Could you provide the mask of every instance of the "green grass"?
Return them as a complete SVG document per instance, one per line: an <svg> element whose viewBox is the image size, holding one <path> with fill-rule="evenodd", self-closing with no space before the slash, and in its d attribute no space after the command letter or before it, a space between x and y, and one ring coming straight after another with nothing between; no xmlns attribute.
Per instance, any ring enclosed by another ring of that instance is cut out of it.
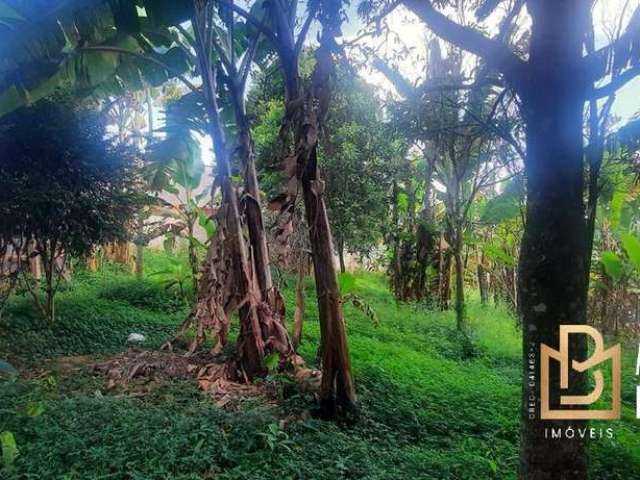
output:
<svg viewBox="0 0 640 480"><path fill-rule="evenodd" d="M477 354L468 358L451 312L431 312L412 305L396 305L382 276L360 274L342 281L374 307L380 322L378 326L350 304L345 307L351 357L362 413L359 423L348 427L315 420L280 421L313 405L308 397L292 396L280 407L248 406L238 413L218 409L189 381L160 384L147 396L137 397L106 391L105 381L85 370L72 375L48 366L50 372L40 379L5 381L0 385L0 429L14 432L20 453L11 469L0 470L0 478L75 479L380 479L516 479L518 456L521 339L513 318L506 310L480 307L472 294L468 309L470 333ZM177 328L187 309L152 276L140 281L113 269L96 274L80 274L59 298L59 320L52 326L41 324L25 298L13 301L0 328L0 358L8 358L29 369L47 364L45 359L61 355L89 354L99 356L124 349L125 338L132 330L148 334L150 348L158 345ZM599 480L632 478L629 472L640 471L640 434L633 410L633 379L624 379L624 420L616 425L616 439L592 442L592 477ZM306 286L309 297L302 352L309 363L314 363L319 333L311 279ZM161 271L166 260L162 254L148 254L148 271ZM289 318L294 311L293 282L284 288ZM623 371L632 373L636 360L629 353L624 360ZM37 416L28 416L34 405L42 405L45 411Z"/></svg>

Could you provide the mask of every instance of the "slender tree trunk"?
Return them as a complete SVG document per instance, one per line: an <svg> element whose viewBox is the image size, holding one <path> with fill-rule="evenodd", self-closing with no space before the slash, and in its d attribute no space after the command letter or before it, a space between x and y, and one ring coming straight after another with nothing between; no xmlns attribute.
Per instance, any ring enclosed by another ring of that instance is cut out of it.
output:
<svg viewBox="0 0 640 480"><path fill-rule="evenodd" d="M464 278L464 270L465 272L464 262L462 254L463 246L463 231L462 227L458 226L455 231L455 240L453 248L453 254L455 262L456 280L456 303L455 307L456 313L456 321L457 329L461 331L465 330L465 318L466 314L465 309Z"/></svg>
<svg viewBox="0 0 640 480"><path fill-rule="evenodd" d="M246 112L244 99L241 94L240 86L234 85L235 92L234 103L238 128L238 147L244 172L245 204L244 204L252 256L255 272L263 296L274 308L275 294L270 267L267 239L260 200L260 193L257 175L249 122Z"/></svg>
<svg viewBox="0 0 640 480"><path fill-rule="evenodd" d="M583 33L582 23L591 4L582 0L553 1L527 2L533 19L528 76L521 91L527 138L527 203L525 229L521 250L519 270L519 289L520 309L523 325L523 363L524 379L529 378L531 355L534 359L535 379L533 388L525 380L522 392L521 478L528 480L571 480L587 478L586 441L579 438L551 441L545 437L545 428L559 428L571 425L574 429L585 427L582 421L540 421L540 343L557 349L559 345L559 326L563 324L584 324L586 320L586 274L587 237L583 199L583 147L582 124L584 100L587 86L580 83L585 76L581 68ZM551 406L559 406L560 369L554 363L550 370ZM580 334L570 337L570 358L581 360L586 357L586 343ZM569 382L571 395L584 394L585 379L570 368ZM535 416L529 413L530 398L535 399Z"/></svg>
<svg viewBox="0 0 640 480"><path fill-rule="evenodd" d="M145 246L144 231L145 221L144 214L141 210L138 214L137 227L137 234L134 242L136 247L135 274L137 278L142 278L144 274L144 252ZM153 101L150 88L146 87L145 90L145 100L147 112L147 125L148 129L147 136L147 144L146 148L148 149L153 141L154 123L154 118Z"/></svg>
<svg viewBox="0 0 640 480"><path fill-rule="evenodd" d="M46 303L45 307L46 319L49 323L53 323L55 319L55 297L53 291L48 287L46 290Z"/></svg>
<svg viewBox="0 0 640 480"><path fill-rule="evenodd" d="M207 15L202 9L203 5L196 3L196 13L193 22L207 111L209 116L209 125L217 165L216 182L222 193L221 207L218 216L219 228L215 237L210 243L197 303L180 330L184 331L195 319L197 329L196 344L204 339L205 331L212 330L222 344L228 331L229 318L234 308L239 308L240 330L238 341L238 365L248 379L266 374L265 355L270 352L277 352L285 358L292 353L290 341L279 316L275 315L263 300L262 293L255 274L250 251L244 236L242 219L237 194L231 180L230 158L231 152L226 140L217 99L218 92L217 73L207 53L206 30L213 27L207 24Z"/></svg>
<svg viewBox="0 0 640 480"><path fill-rule="evenodd" d="M318 302L321 333L322 367L322 380L320 396L321 407L326 417L333 418L341 410L345 413L355 412L355 389L353 383L340 293L333 262L333 253L331 232L324 199L323 192L318 190L319 182L316 158L316 145L313 149L308 167L302 179L304 200L309 228Z"/></svg>
<svg viewBox="0 0 640 480"><path fill-rule="evenodd" d="M317 162L317 148L321 125L327 112L331 96L331 84L334 74L333 51L337 47L336 38L339 34L341 21L340 2L320 0L320 20L322 31L309 93L301 96L298 63L299 50L296 49L293 28L289 21L289 12L274 2L273 11L280 41L277 46L285 85L286 109L280 137L285 143L291 128L294 133L294 158L287 154L284 163L293 168L295 177L291 176L290 181L295 183L296 178L301 180L302 190L309 233L317 296L321 336L322 376L320 396L320 405L323 416L329 418L356 411L356 397L352 377L341 301L334 263L333 241L324 198L324 183L321 178ZM297 190L293 193L288 191L286 204L293 208Z"/></svg>
<svg viewBox="0 0 640 480"><path fill-rule="evenodd" d="M312 95L307 100L303 116L298 117L299 124L296 130L296 145L302 147L298 153L298 164L302 169L302 188L310 239L320 321L322 361L322 379L320 395L320 404L323 415L331 419L337 415L352 414L357 411L355 388L353 382L341 298L334 265L333 241L324 196L324 186L318 166L317 152L320 124L327 112L331 96L331 85L335 71L333 55L341 19L340 3L327 1L323 5L321 18L322 30L319 47L316 51L316 61L312 81Z"/></svg>
<svg viewBox="0 0 640 480"><path fill-rule="evenodd" d="M194 292L198 292L198 284L199 264L196 247L191 239L194 238L194 223L190 220L188 227L188 236L189 240L188 245L188 253L191 270L192 282Z"/></svg>
<svg viewBox="0 0 640 480"><path fill-rule="evenodd" d="M305 309L305 277L307 270L308 261L305 253L301 253L298 267L298 271L296 285L296 305L294 319L292 342L294 349L297 350L301 342L302 338Z"/></svg>
<svg viewBox="0 0 640 480"><path fill-rule="evenodd" d="M144 244L138 242L136 245L136 253L135 270L135 274L138 278L142 278L144 274L144 248L145 248Z"/></svg>
<svg viewBox="0 0 640 480"><path fill-rule="evenodd" d="M416 300L420 301L427 295L434 292L428 292L427 277L427 271L430 264L434 261L435 239L433 220L432 189L433 165L434 160L427 158L425 176L423 205L417 232L417 241L416 252L417 270L415 284L414 288L415 292Z"/></svg>
<svg viewBox="0 0 640 480"><path fill-rule="evenodd" d="M487 306L489 302L489 287L487 279L487 273L484 264L484 254L480 254L478 257L477 273L478 279L478 284L482 306Z"/></svg>
<svg viewBox="0 0 640 480"><path fill-rule="evenodd" d="M42 254L45 278L45 299L44 312L45 318L49 323L53 323L55 319L55 296L62 272L57 270L56 257L56 246L55 242L51 242Z"/></svg>
<svg viewBox="0 0 640 480"><path fill-rule="evenodd" d="M491 283L493 291L493 297L494 305L496 308L498 307L500 302L499 285L498 277L496 272L495 271L500 267L494 266L494 272L492 275ZM521 324L521 320L518 320L518 323Z"/></svg>
<svg viewBox="0 0 640 480"><path fill-rule="evenodd" d="M440 264L439 275L439 302L441 310L448 310L450 305L450 296L451 260L452 256L451 249L451 236L452 236L449 226L441 238L440 257L439 266ZM443 246L445 238L449 244L449 247L445 250Z"/></svg>
<svg viewBox="0 0 640 480"><path fill-rule="evenodd" d="M340 268L341 273L345 273L346 271L346 266L344 256L344 242L341 238L337 243L338 243L338 253Z"/></svg>
<svg viewBox="0 0 640 480"><path fill-rule="evenodd" d="M401 252L400 251L399 226L398 190L397 181L394 180L392 190L392 223L394 227L392 234L392 256L391 277L394 294L397 300L401 300L401 287L402 265L400 259Z"/></svg>

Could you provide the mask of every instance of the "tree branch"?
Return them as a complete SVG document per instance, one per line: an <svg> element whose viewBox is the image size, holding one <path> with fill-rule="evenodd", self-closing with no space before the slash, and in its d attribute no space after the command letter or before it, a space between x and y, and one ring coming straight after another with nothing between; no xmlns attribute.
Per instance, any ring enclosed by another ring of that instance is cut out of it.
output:
<svg viewBox="0 0 640 480"><path fill-rule="evenodd" d="M373 59L373 67L379 71L391 82L398 92L401 95L406 98L411 96L416 90L414 86L395 69L389 66L388 64L378 57Z"/></svg>
<svg viewBox="0 0 640 480"><path fill-rule="evenodd" d="M638 35L638 29L633 22L640 22L640 6L638 6L631 16L629 23L625 29L625 32L616 39L607 45L585 56L583 60L585 71L593 75L593 80L596 81L606 75L607 71L607 66L613 52L633 42L635 36Z"/></svg>
<svg viewBox="0 0 640 480"><path fill-rule="evenodd" d="M637 65L616 76L608 83L604 86L593 89L590 97L597 99L605 97L613 94L629 82L640 75L640 65Z"/></svg>
<svg viewBox="0 0 640 480"><path fill-rule="evenodd" d="M257 48L261 34L258 31L255 36L251 39L250 43L243 56L239 70L238 70L242 87L244 90L251 67Z"/></svg>
<svg viewBox="0 0 640 480"><path fill-rule="evenodd" d="M511 79L517 81L522 77L522 72L525 62L519 58L504 44L496 40L489 38L472 28L461 25L453 21L435 9L429 0L402 0L406 7L416 14L420 19L424 21L433 32L441 38L484 59L489 64Z"/></svg>
<svg viewBox="0 0 640 480"><path fill-rule="evenodd" d="M249 23L256 28L270 40L275 44L277 43L277 39L276 34L253 15L249 12L234 3L232 3L227 0L218 0L220 4L225 6L233 11L243 18Z"/></svg>
<svg viewBox="0 0 640 480"><path fill-rule="evenodd" d="M317 1L310 4L309 7L308 15L299 33L296 41L294 50L297 57L300 53L311 25L314 19L317 12L319 3Z"/></svg>

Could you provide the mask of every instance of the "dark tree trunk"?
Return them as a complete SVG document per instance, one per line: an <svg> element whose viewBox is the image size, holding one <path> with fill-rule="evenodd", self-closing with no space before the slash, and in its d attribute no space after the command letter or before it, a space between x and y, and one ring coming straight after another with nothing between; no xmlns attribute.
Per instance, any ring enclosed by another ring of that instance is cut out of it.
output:
<svg viewBox="0 0 640 480"><path fill-rule="evenodd" d="M436 236L434 230L432 195L433 159L426 159L426 165L423 207L421 214L417 232L416 253L417 269L415 283L414 287L416 300L420 301L426 296L433 295L434 292L428 292L427 275L428 267L434 263L435 257Z"/></svg>
<svg viewBox="0 0 640 480"><path fill-rule="evenodd" d="M251 137L249 121L247 117L240 86L234 85L235 95L234 103L238 128L238 147L244 172L245 201L244 205L253 262L257 279L263 298L267 300L271 306L275 307L276 298L280 295L274 291L270 267L267 239L260 201L260 193L255 163L255 159Z"/></svg>
<svg viewBox="0 0 640 480"><path fill-rule="evenodd" d="M340 268L341 273L345 273L346 271L346 266L344 256L344 242L341 238L337 243L338 243L338 253Z"/></svg>
<svg viewBox="0 0 640 480"><path fill-rule="evenodd" d="M341 299L334 266L331 233L322 191L318 191L319 182L316 158L316 150L314 146L308 166L302 180L304 201L309 228L318 302L321 333L322 367L322 380L320 396L321 407L327 417L332 418L336 415L338 409L346 413L355 412L355 391L352 379L349 355Z"/></svg>
<svg viewBox="0 0 640 480"><path fill-rule="evenodd" d="M464 274L465 268L462 254L463 244L463 231L462 227L457 227L455 233L455 239L453 247L453 255L455 263L456 279L456 302L455 306L456 314L456 324L458 330L463 331L465 327L465 318L466 314L465 309L464 278Z"/></svg>
<svg viewBox="0 0 640 480"><path fill-rule="evenodd" d="M197 7L193 23L196 41L210 130L216 161L216 182L222 193L222 202L217 214L218 230L210 243L198 294L198 301L181 328L182 333L195 321L197 329L191 350L203 343L206 332L216 336L218 349L225 343L233 310L239 309L240 331L238 342L238 365L245 379L264 375L267 371L264 361L265 355L271 352L277 352L285 359L292 353L291 343L281 317L264 301L252 260L251 250L245 238L238 196L231 179L230 159L231 151L226 139L217 98L218 93L217 71L207 54L206 29L214 27L207 25L207 14Z"/></svg>
<svg viewBox="0 0 640 480"><path fill-rule="evenodd" d="M142 278L144 274L144 244L140 243L136 243L136 251L135 270L135 274L137 278Z"/></svg>
<svg viewBox="0 0 640 480"><path fill-rule="evenodd" d="M451 286L450 285L452 257L451 246L451 234L449 226L441 238L439 266L439 273L438 277L439 281L439 304L441 310L448 310L450 305ZM449 243L449 247L445 249L443 240L445 240Z"/></svg>
<svg viewBox="0 0 640 480"><path fill-rule="evenodd" d="M499 285L499 283L498 278L496 273L493 273L491 279L491 283L493 296L494 306L497 308L500 302ZM497 270L498 266L494 267L494 271ZM518 321L519 325L521 323L519 319Z"/></svg>
<svg viewBox="0 0 640 480"><path fill-rule="evenodd" d="M192 283L194 292L198 292L198 285L199 263L196 247L192 240L194 237L194 223L190 220L188 227L188 253L189 261L191 269ZM137 264L137 258L136 260L136 266Z"/></svg>
<svg viewBox="0 0 640 480"><path fill-rule="evenodd" d="M321 335L322 375L320 402L322 415L328 418L356 412L356 395L352 378L342 305L333 258L333 241L324 198L324 183L320 176L317 159L318 138L321 124L328 110L331 94L331 85L335 71L333 56L341 20L340 3L328 1L322 3L320 47L316 50L316 63L313 74L310 94L302 102L298 95L298 80L297 55L287 57L287 49L281 49L281 61L285 77L293 76L285 80L287 99L288 116L296 122L294 136L297 173L301 180L314 269Z"/></svg>
<svg viewBox="0 0 640 480"><path fill-rule="evenodd" d="M590 4L581 0L553 1L528 2L533 22L528 75L521 91L527 138L527 194L526 225L521 249L519 271L519 290L520 308L523 325L523 359L524 379L529 378L529 354L534 354L536 380L533 387L524 381L522 396L521 478L528 480L568 479L587 479L587 466L585 441L578 438L552 442L545 438L545 428L557 428L571 424L574 429L585 425L579 421L541 421L539 417L540 395L540 343L558 349L560 324L585 324L587 286L585 273L587 241L583 200L583 152L582 119L586 85L580 83L585 76L580 67L584 29L580 28ZM559 368L555 365L550 369L551 405L557 405L560 386ZM585 358L586 344L580 336L574 335L570 342L570 357L576 359ZM571 373L569 380L574 395L584 392L584 379ZM536 415L529 415L529 396L536 399Z"/></svg>
<svg viewBox="0 0 640 480"><path fill-rule="evenodd" d="M301 253L298 267L298 271L296 283L296 305L294 319L292 342L294 349L297 351L302 339L303 328L305 309L305 302L306 298L305 291L305 277L307 270L308 261L305 253Z"/></svg>
<svg viewBox="0 0 640 480"><path fill-rule="evenodd" d="M483 306L487 306L489 302L489 287L487 277L487 272L483 263L484 259L484 254L479 256L477 268L478 284L480 294L481 304Z"/></svg>

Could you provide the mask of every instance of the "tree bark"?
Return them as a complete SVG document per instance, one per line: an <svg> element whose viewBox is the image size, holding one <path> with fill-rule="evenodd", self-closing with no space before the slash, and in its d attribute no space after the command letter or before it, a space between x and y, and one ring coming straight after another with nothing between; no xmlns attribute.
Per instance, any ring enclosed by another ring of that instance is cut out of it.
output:
<svg viewBox="0 0 640 480"><path fill-rule="evenodd" d="M346 271L346 266L344 256L344 242L341 238L337 243L338 243L338 253L340 269L341 273L345 273Z"/></svg>
<svg viewBox="0 0 640 480"><path fill-rule="evenodd" d="M275 307L275 294L269 261L269 257L267 240L260 201L260 193L255 163L255 159L251 137L249 121L247 117L244 98L241 94L242 90L239 85L234 85L234 106L238 129L238 147L244 172L245 201L244 205L255 272L263 298L267 300L271 306Z"/></svg>
<svg viewBox="0 0 640 480"><path fill-rule="evenodd" d="M136 253L135 270L135 274L137 278L142 278L144 274L144 248L145 248L144 244L136 243Z"/></svg>
<svg viewBox="0 0 640 480"><path fill-rule="evenodd" d="M296 305L294 317L294 321L292 341L293 348L297 351L302 339L303 326L305 310L305 277L307 270L308 261L305 253L301 253L298 267L298 271L296 283Z"/></svg>
<svg viewBox="0 0 640 480"><path fill-rule="evenodd" d="M451 233L449 227L441 237L439 268L439 303L441 311L448 310L450 305L450 296L451 258L451 245L447 249L443 248L444 240L451 241Z"/></svg>
<svg viewBox="0 0 640 480"><path fill-rule="evenodd" d="M309 164L302 179L304 202L309 229L318 303L321 333L322 369L322 379L320 397L320 404L324 414L329 418L333 418L339 413L353 413L356 409L355 389L353 383L340 293L333 262L333 253L331 232L321 185L317 168L316 145L312 150Z"/></svg>
<svg viewBox="0 0 640 480"><path fill-rule="evenodd" d="M225 137L218 101L217 67L213 65L207 51L207 29L213 28L205 11L201 9L202 5L196 4L196 14L192 22L195 36L205 99L217 168L215 185L219 185L222 195L222 201L217 217L219 227L215 237L211 240L198 294L198 301L188 318L184 321L181 331L185 331L192 322L196 321L197 331L192 348L203 341L207 330L218 337L218 348L224 344L231 315L235 309L239 310L240 324L237 363L246 379L263 376L267 371L264 361L265 355L271 352L277 352L286 359L293 351L280 315L274 313L269 304L263 301L262 292L255 273L250 251L244 236L242 218L237 194L232 182L230 165L231 151Z"/></svg>
<svg viewBox="0 0 640 480"><path fill-rule="evenodd" d="M534 364L536 379L532 388L524 381L522 398L521 478L529 480L566 479L587 479L586 442L578 437L554 442L545 439L545 428L560 428L571 424L574 429L585 426L582 421L541 421L539 417L540 393L540 343L558 349L560 324L585 324L587 283L585 272L587 244L583 199L583 148L582 125L584 99L587 85L581 66L584 17L590 7L588 2L572 0L560 2L547 0L528 3L532 19L532 32L528 73L521 90L523 110L526 123L527 151L526 169L527 181L527 203L525 229L521 250L519 270L519 296L523 330L523 370L525 379L529 378L530 353L536 358ZM586 343L582 337L573 335L570 341L570 358L581 360L586 356ZM552 392L551 405L558 405L560 378L558 365L552 365L549 378ZM573 395L585 393L585 379L570 368L569 382ZM535 399L536 415L529 415L529 396Z"/></svg>
<svg viewBox="0 0 640 480"><path fill-rule="evenodd" d="M462 256L463 242L463 230L461 226L457 226L455 232L455 239L453 249L453 254L455 262L456 280L456 303L455 307L456 313L456 325L458 330L463 331L465 328L465 319L466 315L465 308L464 279L464 270L465 272L464 261Z"/></svg>
<svg viewBox="0 0 640 480"><path fill-rule="evenodd" d="M187 227L188 231L188 254L191 270L192 284L194 292L198 292L198 285L199 263L197 254L196 247L192 240L194 237L194 223L190 220ZM138 264L136 258L136 269Z"/></svg>
<svg viewBox="0 0 640 480"><path fill-rule="evenodd" d="M394 180L392 190L392 224L394 227L391 235L392 251L391 280L393 292L397 300L401 300L402 283L401 279L402 275L402 266L400 258L401 253L399 233L399 208L398 204L399 192L397 181Z"/></svg>
<svg viewBox="0 0 640 480"><path fill-rule="evenodd" d="M333 241L324 198L324 183L320 176L317 159L317 150L321 124L327 112L331 96L331 84L335 71L333 56L341 21L340 2L321 1L320 18L322 29L310 90L307 95L301 95L298 66L298 53L293 44L293 31L288 19L290 13L275 6L274 10L280 43L278 47L285 84L286 112L281 131L281 138L286 136L287 130L294 126L295 164L295 175L301 182L309 233L317 296L321 337L322 378L320 396L321 414L326 418L333 418L339 415L352 414L357 411L355 389L353 383L341 300L334 263ZM298 192L293 195L287 194L289 203Z"/></svg>
<svg viewBox="0 0 640 480"><path fill-rule="evenodd" d="M478 278L478 284L482 306L487 306L489 302L489 287L487 279L487 272L484 265L484 253L478 256L477 274Z"/></svg>
<svg viewBox="0 0 640 480"><path fill-rule="evenodd" d="M432 195L432 189L433 167L434 159L427 158L424 185L424 197L422 210L420 216L420 220L417 231L416 250L417 269L414 289L416 300L420 301L426 296L433 295L434 292L429 292L427 282L427 271L430 264L434 263L435 243L436 236L434 230Z"/></svg>

